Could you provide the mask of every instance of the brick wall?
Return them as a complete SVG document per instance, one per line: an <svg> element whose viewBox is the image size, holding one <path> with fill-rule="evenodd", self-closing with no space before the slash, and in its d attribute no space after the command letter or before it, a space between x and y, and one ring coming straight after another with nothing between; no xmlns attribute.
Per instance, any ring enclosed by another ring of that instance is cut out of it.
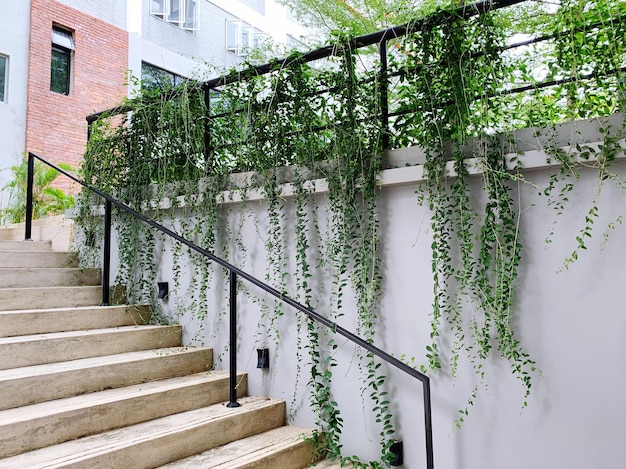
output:
<svg viewBox="0 0 626 469"><path fill-rule="evenodd" d="M29 51L29 68L26 137L26 148L54 162L66 162L78 167L82 161L87 135L86 115L115 106L128 94L125 83L128 64L128 35L126 31L52 0L31 0L31 25ZM72 61L72 77L69 97L50 91L51 37L53 24L72 30L75 46ZM60 177L57 186L67 190L70 186L66 179Z"/></svg>

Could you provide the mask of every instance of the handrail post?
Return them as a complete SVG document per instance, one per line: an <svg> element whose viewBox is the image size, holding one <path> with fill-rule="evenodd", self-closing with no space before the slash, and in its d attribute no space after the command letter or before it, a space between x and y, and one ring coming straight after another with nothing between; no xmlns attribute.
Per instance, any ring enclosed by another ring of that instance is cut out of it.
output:
<svg viewBox="0 0 626 469"><path fill-rule="evenodd" d="M432 414L430 390L430 383L427 378L423 383L424 415L425 413L425 432L426 454L426 465L427 469L434 469L433 433L432 432Z"/></svg>
<svg viewBox="0 0 626 469"><path fill-rule="evenodd" d="M380 72L379 91L380 95L381 117L382 146L383 151L389 149L390 145L389 118L388 73L387 43L387 39L383 38L380 42L379 48L380 60Z"/></svg>
<svg viewBox="0 0 626 469"><path fill-rule="evenodd" d="M102 266L102 306L108 306L110 303L110 268L111 246L111 233L112 205L108 198L105 203L104 232L103 257Z"/></svg>
<svg viewBox="0 0 626 469"><path fill-rule="evenodd" d="M211 117L211 90L208 86L204 85L203 88L205 109L204 134L204 148L205 168L205 172L208 176L209 170L212 164L211 157L211 137L210 133Z"/></svg>
<svg viewBox="0 0 626 469"><path fill-rule="evenodd" d="M241 406L240 405L237 400L237 364L236 360L237 342L237 275L233 270L229 270L230 310L230 341L229 345L230 361L230 398L227 406L232 408Z"/></svg>
<svg viewBox="0 0 626 469"><path fill-rule="evenodd" d="M32 241L32 227L33 205L33 196L34 174L34 155L29 151L27 162L27 170L26 193L26 202L25 225L25 241Z"/></svg>

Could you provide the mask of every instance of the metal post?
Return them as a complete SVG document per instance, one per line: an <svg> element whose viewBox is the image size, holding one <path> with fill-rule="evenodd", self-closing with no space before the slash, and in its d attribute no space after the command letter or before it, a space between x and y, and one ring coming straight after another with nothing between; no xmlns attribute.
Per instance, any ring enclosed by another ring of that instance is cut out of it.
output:
<svg viewBox="0 0 626 469"><path fill-rule="evenodd" d="M432 412L429 380L427 378L423 383L423 396L424 402L425 424L426 455L426 465L427 469L434 469L434 456L433 445L432 422Z"/></svg>
<svg viewBox="0 0 626 469"><path fill-rule="evenodd" d="M229 271L230 291L230 341L229 345L230 359L230 399L227 406L232 408L241 406L240 405L237 400L237 365L236 360L237 338L237 274L232 270Z"/></svg>
<svg viewBox="0 0 626 469"><path fill-rule="evenodd" d="M105 203L104 235L102 270L102 306L108 306L110 303L110 284L109 286L110 270L111 244L111 229L112 207L111 202L107 199Z"/></svg>
<svg viewBox="0 0 626 469"><path fill-rule="evenodd" d="M207 86L203 86L204 98L205 109L204 136L204 147L205 169L205 173L208 174L209 172L209 162L211 154L210 145L211 147L210 136L210 122L211 116L210 97L211 89Z"/></svg>
<svg viewBox="0 0 626 469"><path fill-rule="evenodd" d="M34 155L30 152L28 153L27 168L26 195L25 231L25 241L32 241L32 226L33 204L33 195L34 173Z"/></svg>
<svg viewBox="0 0 626 469"><path fill-rule="evenodd" d="M382 146L384 151L390 148L389 116L388 78L387 39L383 38L380 43L379 47L380 61L381 66L379 88L380 97L381 115Z"/></svg>

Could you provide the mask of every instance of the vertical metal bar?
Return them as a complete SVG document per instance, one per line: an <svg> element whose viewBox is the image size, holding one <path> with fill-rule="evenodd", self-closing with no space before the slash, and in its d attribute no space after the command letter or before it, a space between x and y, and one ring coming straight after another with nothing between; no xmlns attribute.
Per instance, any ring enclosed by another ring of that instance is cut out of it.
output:
<svg viewBox="0 0 626 469"><path fill-rule="evenodd" d="M383 38L379 45L380 62L381 66L379 88L381 112L381 120L382 142L383 150L389 149L390 145L389 118L388 76L387 39Z"/></svg>
<svg viewBox="0 0 626 469"><path fill-rule="evenodd" d="M211 157L211 143L210 132L211 116L210 95L211 91L210 87L205 85L203 88L204 94L205 111L204 134L204 147L205 169L205 173L208 174L212 171L209 170L212 169L210 165Z"/></svg>
<svg viewBox="0 0 626 469"><path fill-rule="evenodd" d="M432 428L432 414L430 390L430 384L428 379L423 382L423 396L424 402L425 424L426 455L426 465L427 469L434 469L433 435Z"/></svg>
<svg viewBox="0 0 626 469"><path fill-rule="evenodd" d="M237 364L236 360L237 340L237 274L231 270L229 271L230 291L230 341L229 345L230 359L230 399L227 406L232 408L241 406L240 405L237 400Z"/></svg>
<svg viewBox="0 0 626 469"><path fill-rule="evenodd" d="M34 155L30 152L28 153L27 168L26 195L25 231L25 241L32 241L32 227L33 205L33 196L34 174Z"/></svg>
<svg viewBox="0 0 626 469"><path fill-rule="evenodd" d="M110 268L111 246L111 229L112 205L110 201L106 199L105 208L104 231L104 238L102 272L102 306L108 306L110 303Z"/></svg>

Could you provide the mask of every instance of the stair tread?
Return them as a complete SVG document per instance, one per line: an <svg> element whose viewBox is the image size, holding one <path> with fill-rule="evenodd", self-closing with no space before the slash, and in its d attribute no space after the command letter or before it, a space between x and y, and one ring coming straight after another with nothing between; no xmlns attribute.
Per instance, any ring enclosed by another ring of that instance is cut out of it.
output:
<svg viewBox="0 0 626 469"><path fill-rule="evenodd" d="M102 457L113 452L148 443L158 445L159 441L174 435L185 437L185 433L204 428L219 421L226 422L232 418L257 411L278 408L284 412L284 401L256 397L240 398L241 407L229 408L222 404L217 404L160 418L54 445L0 460L0 469L23 467L34 469L61 467L75 463L79 467L114 467L92 461L87 464L88 459ZM142 457L137 460L135 467L151 467L151 462ZM254 432L254 428L249 428L248 432ZM222 438L221 434L216 437Z"/></svg>
<svg viewBox="0 0 626 469"><path fill-rule="evenodd" d="M37 250L44 251L52 249L52 241L36 241L14 240L0 240L0 251L22 251L26 249L22 248L28 248L26 250L33 251Z"/></svg>
<svg viewBox="0 0 626 469"><path fill-rule="evenodd" d="M31 250L14 250L0 249L0 255L5 255L14 254L19 256L26 255L32 257L38 257L42 256L51 257L68 257L75 258L77 255L77 253L72 251L44 251L35 249Z"/></svg>
<svg viewBox="0 0 626 469"><path fill-rule="evenodd" d="M6 287L0 288L0 293L4 291L22 291L24 292L38 290L44 290L55 291L63 289L69 290L84 289L93 289L100 290L100 286L81 285L77 286L46 286L24 287Z"/></svg>
<svg viewBox="0 0 626 469"><path fill-rule="evenodd" d="M4 322L0 332L0 337L14 337L56 332L84 330L92 328L100 329L113 327L135 325L144 325L150 316L148 307L137 305L102 306L93 305L89 306L83 306L60 308L32 309L16 309L0 311L0 321Z"/></svg>
<svg viewBox="0 0 626 469"><path fill-rule="evenodd" d="M35 286L87 286L100 285L101 281L101 270L98 268L93 268L85 269L77 267L0 267L0 285L3 288L21 288Z"/></svg>
<svg viewBox="0 0 626 469"><path fill-rule="evenodd" d="M18 267L78 267L78 253L69 251L35 250L30 251L26 250L0 250L0 266L5 268Z"/></svg>
<svg viewBox="0 0 626 469"><path fill-rule="evenodd" d="M99 356L143 350L181 346L182 331L181 326L137 325L130 325L107 328L45 333L0 338L0 369L16 368Z"/></svg>
<svg viewBox="0 0 626 469"><path fill-rule="evenodd" d="M126 310L130 305L110 305L106 306L94 305L90 306L63 307L53 308L42 308L28 309L6 310L0 311L0 315L9 314L9 315L13 314L17 315L22 314L43 314L59 312L70 312L83 313L92 310L97 310L108 311L121 309Z"/></svg>
<svg viewBox="0 0 626 469"><path fill-rule="evenodd" d="M93 392L207 371L211 368L213 355L211 349L191 347L171 347L160 349L155 349L89 358L0 370L0 410L7 409Z"/></svg>
<svg viewBox="0 0 626 469"><path fill-rule="evenodd" d="M0 455L12 455L119 428L211 405L228 399L228 372L204 372L79 395L0 411ZM244 376L240 375L241 382L240 393L246 390L246 381Z"/></svg>
<svg viewBox="0 0 626 469"><path fill-rule="evenodd" d="M340 460L335 460L325 459L310 466L311 468L324 469L333 469L345 467L350 467L348 466L342 466Z"/></svg>
<svg viewBox="0 0 626 469"><path fill-rule="evenodd" d="M151 330L172 328L177 326L149 325L131 325L127 326L121 326L109 328L89 329L85 330L71 331L40 333L35 334L0 338L0 345L20 343L41 341L42 340L50 340L83 337L137 330Z"/></svg>
<svg viewBox="0 0 626 469"><path fill-rule="evenodd" d="M312 436L312 430L297 426L287 425L245 438L162 466L158 469L175 469L209 467L215 469L235 469L256 462L281 451L288 450L297 445L303 444L306 438Z"/></svg>
<svg viewBox="0 0 626 469"><path fill-rule="evenodd" d="M137 384L59 399L0 411L0 428L17 423L59 414L78 411L124 400L131 400L142 396L162 393L168 390L191 386L200 383L213 382L226 379L228 374L222 371L205 372Z"/></svg>
<svg viewBox="0 0 626 469"><path fill-rule="evenodd" d="M49 270L54 271L69 271L73 270L76 271L80 271L101 270L97 267L92 268L72 267L18 267L8 267L0 266L0 270L11 271L11 272L30 271L28 270L37 271Z"/></svg>
<svg viewBox="0 0 626 469"><path fill-rule="evenodd" d="M0 288L0 310L8 310L31 309L37 307L47 308L81 306L95 306L101 302L102 287L98 286L51 286L49 287L36 287Z"/></svg>
<svg viewBox="0 0 626 469"><path fill-rule="evenodd" d="M69 371L84 370L91 368L99 368L103 366L142 360L186 353L194 353L200 351L208 351L209 349L198 348L186 346L187 347L174 347L152 350L146 350L94 357L47 364L29 366L4 370L0 370L0 385L9 380L27 378L38 376L53 375Z"/></svg>

